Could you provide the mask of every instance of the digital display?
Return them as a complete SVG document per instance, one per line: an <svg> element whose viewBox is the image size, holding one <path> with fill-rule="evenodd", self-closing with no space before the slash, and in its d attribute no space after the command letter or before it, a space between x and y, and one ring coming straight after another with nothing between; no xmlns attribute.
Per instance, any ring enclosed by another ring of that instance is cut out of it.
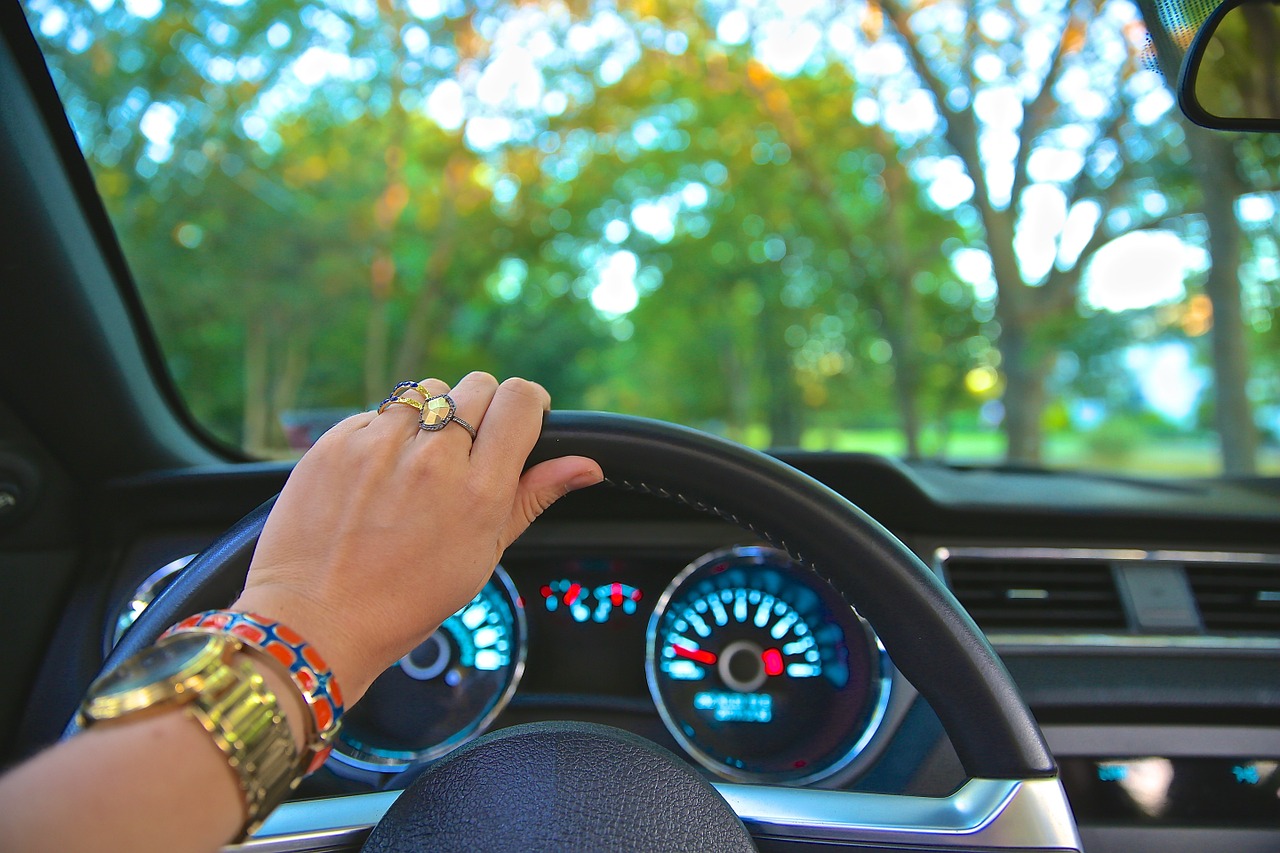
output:
<svg viewBox="0 0 1280 853"><path fill-rule="evenodd" d="M1078 821L1095 823L1185 826L1244 826L1280 828L1280 759L1244 757L1234 758L1099 757L1095 758L1064 758L1059 761L1063 782Z"/></svg>
<svg viewBox="0 0 1280 853"><path fill-rule="evenodd" d="M713 719L719 722L769 723L772 719L773 709L773 700L771 694L747 693L700 692L695 695L693 704L695 711L708 712Z"/></svg>
<svg viewBox="0 0 1280 853"><path fill-rule="evenodd" d="M636 559L529 559L504 561L523 597L528 625L528 656L521 688L522 694L600 694L638 698L648 696L644 670L645 629L657 596L650 593L655 578L669 577L672 567L664 562Z"/></svg>

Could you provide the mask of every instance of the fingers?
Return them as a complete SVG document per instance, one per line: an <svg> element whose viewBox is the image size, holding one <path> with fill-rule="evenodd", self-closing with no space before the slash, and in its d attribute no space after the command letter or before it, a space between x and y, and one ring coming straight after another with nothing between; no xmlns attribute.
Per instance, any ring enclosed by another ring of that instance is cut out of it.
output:
<svg viewBox="0 0 1280 853"><path fill-rule="evenodd" d="M496 391L485 417L485 430L478 435L472 458L485 474L493 475L499 471L520 470L537 440L545 414L550 410L550 396L541 385L524 379L512 378L503 382Z"/></svg>
<svg viewBox="0 0 1280 853"><path fill-rule="evenodd" d="M528 469L520 479L510 517L501 537L501 546L503 550L516 540L533 521L560 498L572 491L597 484L603 479L603 473L598 463L591 459L579 456L567 456L546 461Z"/></svg>
<svg viewBox="0 0 1280 853"><path fill-rule="evenodd" d="M449 393L450 389L448 384L438 379L430 378L418 382L416 388L398 385L390 398L382 404L380 412L376 414L368 428L378 434L378 440L386 440L397 436L402 444L412 441L418 433L417 425L422 418L422 407L428 396L436 396Z"/></svg>
<svg viewBox="0 0 1280 853"><path fill-rule="evenodd" d="M550 410L550 396L540 384L519 378L508 379L499 385L493 375L478 371L469 374L452 388L439 379L425 379L415 388L403 389L399 396L413 402L387 404L370 426L383 432L398 433L402 440L421 439L415 446L439 451L454 442L466 443L475 467L473 473L486 486L508 483L501 491L508 494L519 478L521 469L539 436L544 416ZM446 422L439 430L410 430L424 419L420 406L429 398L446 396L454 402L453 416L471 425L478 432L473 443L465 427ZM535 499L531 507L543 501L544 506L567 491L566 481L543 482L521 497ZM518 514L531 520L540 510L529 509ZM559 490L552 498L544 499L545 489ZM588 474L598 480L598 467L589 462L593 469ZM583 474L585 469L580 468L565 475Z"/></svg>
<svg viewBox="0 0 1280 853"><path fill-rule="evenodd" d="M455 404L454 417L478 431L482 424L492 400L499 386L497 380L491 375L482 371L475 371L464 377L448 394ZM469 431L457 424L445 423L443 429L432 431L423 431L423 437L439 437L442 441L462 443L469 453L472 448L472 441Z"/></svg>

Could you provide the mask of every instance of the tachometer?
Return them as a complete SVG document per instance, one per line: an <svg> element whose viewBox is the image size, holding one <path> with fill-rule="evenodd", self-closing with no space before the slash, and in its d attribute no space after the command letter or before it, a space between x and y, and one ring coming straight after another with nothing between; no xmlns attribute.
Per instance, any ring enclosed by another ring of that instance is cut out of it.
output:
<svg viewBox="0 0 1280 853"><path fill-rule="evenodd" d="M360 702L348 710L334 755L338 761L363 769L393 772L437 758L484 730L511 699L524 670L526 644L526 624L523 608L507 573L500 565L479 594L467 605L446 620L440 628L376 680Z"/></svg>
<svg viewBox="0 0 1280 853"><path fill-rule="evenodd" d="M826 778L848 765L869 742L885 713L890 683L885 652L864 620L827 584L779 551L760 547L743 547L708 554L688 566L661 595L648 627L646 668L651 694L669 731L692 757L721 776L736 781L807 783Z"/></svg>

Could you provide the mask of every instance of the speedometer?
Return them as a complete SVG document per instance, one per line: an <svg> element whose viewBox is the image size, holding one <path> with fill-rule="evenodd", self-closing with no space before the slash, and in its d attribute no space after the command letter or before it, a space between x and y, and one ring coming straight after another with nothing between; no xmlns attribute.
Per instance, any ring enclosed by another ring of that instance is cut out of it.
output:
<svg viewBox="0 0 1280 853"><path fill-rule="evenodd" d="M807 783L826 778L849 764L867 745L883 717L888 700L890 679L884 650L863 619L830 586L781 551L760 547L741 547L708 554L688 566L661 595L648 626L646 670L651 694L669 731L693 758L722 777L735 781Z"/></svg>
<svg viewBox="0 0 1280 853"><path fill-rule="evenodd" d="M472 601L447 619L434 633L376 679L360 702L348 710L333 756L341 763L365 770L395 772L436 759L485 730L510 700L524 671L527 627L523 607L505 570L500 565Z"/></svg>

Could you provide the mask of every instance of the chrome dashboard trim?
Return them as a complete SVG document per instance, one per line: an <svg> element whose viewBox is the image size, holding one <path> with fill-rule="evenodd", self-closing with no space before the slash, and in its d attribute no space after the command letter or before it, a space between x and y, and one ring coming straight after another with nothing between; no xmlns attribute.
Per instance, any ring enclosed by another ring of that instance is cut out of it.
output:
<svg viewBox="0 0 1280 853"><path fill-rule="evenodd" d="M1265 652L1280 651L1280 637L1262 635L1109 633L1104 631L1060 632L1003 630L988 632L986 637L1000 652L1024 648L1046 651L1057 649L1067 653L1083 650L1100 651L1152 650L1171 651L1236 651ZM931 567L951 585L945 562L953 558L978 558L1014 560L1098 561L1120 563L1214 563L1259 566L1280 566L1280 553L1183 550L1018 546L938 546L932 552Z"/></svg>
<svg viewBox="0 0 1280 853"><path fill-rule="evenodd" d="M1052 547L1038 546L941 546L933 550L933 565L938 566L951 557L987 557L1009 559L1098 560L1117 561L1198 562L1246 563L1264 565L1280 565L1280 554L1272 553L1119 548Z"/></svg>
<svg viewBox="0 0 1280 853"><path fill-rule="evenodd" d="M791 839L863 845L883 845L909 849L914 845L931 850L1030 850L1079 851L1083 848L1062 785L1057 778L1026 780L971 779L949 797L937 798L720 783L714 785L757 838L776 840ZM333 842L359 844L370 826L378 823L400 792L375 793L282 804L253 838L223 850L256 853L296 853L337 849Z"/></svg>
<svg viewBox="0 0 1280 853"><path fill-rule="evenodd" d="M197 557L197 552L173 560L157 569L141 582L127 601L122 604L114 620L109 626L109 633L105 646L105 653L109 654L130 627L173 577Z"/></svg>
<svg viewBox="0 0 1280 853"><path fill-rule="evenodd" d="M1256 651L1280 651L1280 637L1205 635L1133 635L1090 633L1063 634L1041 633L1024 633L1005 631L987 633L987 639L999 650L1009 651L1022 647L1033 647L1039 650L1061 649L1065 651L1094 650L1138 650L1155 649L1164 651L1175 650Z"/></svg>
<svg viewBox="0 0 1280 853"><path fill-rule="evenodd" d="M1057 778L1026 780L971 779L949 797L937 798L722 784L715 784L756 838L810 840L863 845L884 845L908 848L917 844L930 849L998 850L1009 849L1081 850L1081 843L1063 787Z"/></svg>

